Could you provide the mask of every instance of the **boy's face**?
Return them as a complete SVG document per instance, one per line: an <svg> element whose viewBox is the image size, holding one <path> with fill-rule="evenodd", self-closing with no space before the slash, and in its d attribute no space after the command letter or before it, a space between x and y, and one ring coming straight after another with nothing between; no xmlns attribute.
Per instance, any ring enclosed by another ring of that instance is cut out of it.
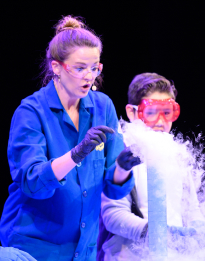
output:
<svg viewBox="0 0 205 261"><path fill-rule="evenodd" d="M153 129L155 131L160 131L169 133L171 129L172 125L172 122L167 122L161 114L157 122L153 123L146 122L145 124L149 127ZM173 98L167 93L161 93L157 91L147 96L146 96L141 99L155 99L159 100ZM132 106L128 104L126 107L126 109L127 115L131 122L137 119L139 119L138 117L138 113Z"/></svg>

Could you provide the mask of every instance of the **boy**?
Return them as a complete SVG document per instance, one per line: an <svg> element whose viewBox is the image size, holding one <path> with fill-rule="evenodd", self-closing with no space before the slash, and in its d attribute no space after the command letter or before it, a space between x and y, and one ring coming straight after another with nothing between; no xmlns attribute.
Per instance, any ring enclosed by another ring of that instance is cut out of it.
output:
<svg viewBox="0 0 205 261"><path fill-rule="evenodd" d="M120 200L110 200L102 193L102 199L101 212L102 218L100 225L100 232L98 250L98 260L102 261L113 260L119 261L124 260L140 260L139 256L134 254L131 248L135 243L135 246L140 244L147 233L148 223L147 181L147 166L143 163L133 168L135 180L135 187L129 195ZM166 79L166 78L155 73L143 73L135 77L129 86L128 95L128 100L129 104L126 105L126 112L128 117L131 122L137 119L141 119L149 127L156 131L169 133L172 126L172 122L178 118L180 111L179 105L175 101L177 94L174 84ZM182 214L178 210L182 201L175 202L175 203L174 215L176 219L175 226L170 228L170 232L177 231L181 235L196 233L191 227L183 228ZM190 180L189 195L193 202L192 221L197 220L204 222L205 220L199 209L196 193L192 180ZM105 236L105 231L102 225L102 220L106 228L110 233ZM169 215L166 220L170 220Z"/></svg>

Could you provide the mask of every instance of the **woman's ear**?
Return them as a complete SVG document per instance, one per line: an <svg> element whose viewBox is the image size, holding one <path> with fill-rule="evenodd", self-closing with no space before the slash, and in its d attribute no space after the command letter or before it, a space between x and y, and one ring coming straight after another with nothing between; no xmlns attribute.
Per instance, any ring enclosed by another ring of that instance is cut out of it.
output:
<svg viewBox="0 0 205 261"><path fill-rule="evenodd" d="M51 63L52 69L54 74L59 75L60 73L60 64L56 61L54 59Z"/></svg>
<svg viewBox="0 0 205 261"><path fill-rule="evenodd" d="M126 110L127 117L129 118L130 122L134 121L136 119L140 119L138 117L138 113L137 112L133 107L131 104L127 104L125 108Z"/></svg>

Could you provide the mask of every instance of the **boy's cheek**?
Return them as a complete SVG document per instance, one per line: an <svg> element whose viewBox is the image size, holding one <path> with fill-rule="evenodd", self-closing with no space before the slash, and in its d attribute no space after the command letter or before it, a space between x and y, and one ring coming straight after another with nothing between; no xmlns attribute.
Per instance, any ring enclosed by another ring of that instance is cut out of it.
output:
<svg viewBox="0 0 205 261"><path fill-rule="evenodd" d="M172 126L172 122L168 122L167 125L166 130L165 130L168 134L170 131Z"/></svg>

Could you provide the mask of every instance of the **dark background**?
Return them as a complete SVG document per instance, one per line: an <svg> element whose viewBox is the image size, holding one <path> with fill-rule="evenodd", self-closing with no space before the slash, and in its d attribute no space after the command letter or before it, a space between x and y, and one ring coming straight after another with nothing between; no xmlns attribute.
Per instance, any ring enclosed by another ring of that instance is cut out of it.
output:
<svg viewBox="0 0 205 261"><path fill-rule="evenodd" d="M45 54L45 50L54 33L53 27L61 17L70 14L84 17L87 25L100 35L104 46L101 62L105 65L103 71L104 77L103 92L110 96L116 106L117 114L125 119L125 106L127 102L127 88L133 77L137 74L144 72L156 72L174 81L179 94L177 100L181 106L181 114L178 120L173 124L176 129L193 138L200 132L205 132L204 111L204 62L205 54L204 50L205 42L204 38L205 28L205 7L197 1L138 1L82 1L18 1L14 1L2 1L1 6L1 50L0 60L1 66L1 164L0 189L1 193L0 202L0 214L8 194L8 187L11 182L7 160L7 146L11 117L22 99L39 89L41 85L39 76L40 72L39 65Z"/></svg>

